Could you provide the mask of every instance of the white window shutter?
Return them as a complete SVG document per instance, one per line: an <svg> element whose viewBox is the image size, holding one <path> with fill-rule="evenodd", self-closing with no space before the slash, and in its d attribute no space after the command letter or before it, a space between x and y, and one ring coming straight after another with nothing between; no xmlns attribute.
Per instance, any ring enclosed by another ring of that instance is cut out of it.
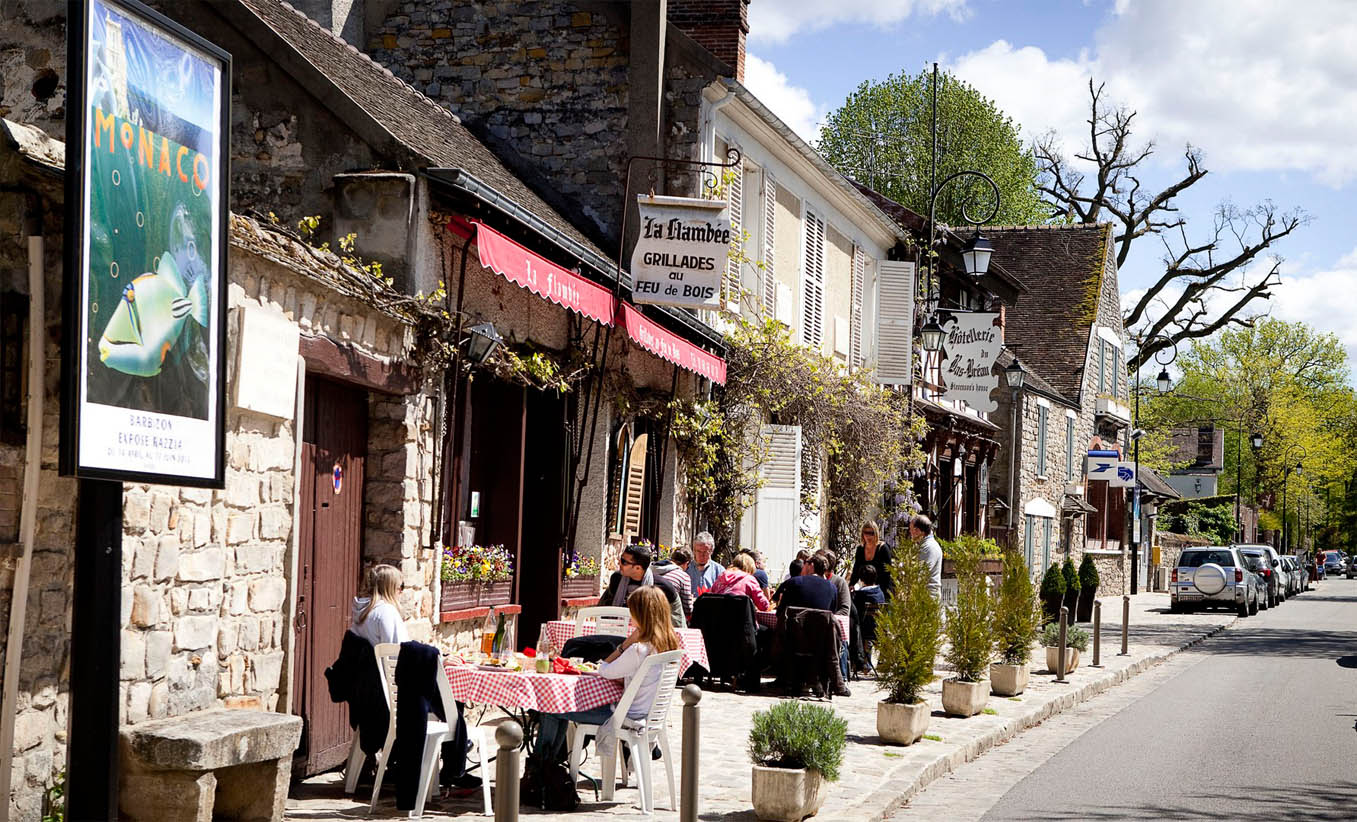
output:
<svg viewBox="0 0 1357 822"><path fill-rule="evenodd" d="M776 309L776 320L786 326L791 328L794 318L794 308L795 302L794 295L790 287L784 283L778 282L775 289L776 295L775 305Z"/></svg>
<svg viewBox="0 0 1357 822"><path fill-rule="evenodd" d="M763 198L764 220L762 242L762 261L764 265L762 277L762 293L764 317L768 319L781 319L779 315L779 285L775 275L776 246L775 241L777 184L766 169L763 174L764 184L764 193Z"/></svg>
<svg viewBox="0 0 1357 822"><path fill-rule="evenodd" d="M743 186L744 170L742 166L737 166L733 171L732 179L727 189L727 198L733 239L732 247L744 250L743 245L739 240L742 236L743 222ZM741 262L733 252L728 262L723 286L724 296L724 305L726 310L740 314L742 290L741 285Z"/></svg>
<svg viewBox="0 0 1357 822"><path fill-rule="evenodd" d="M623 501L623 530L624 540L629 543L632 537L639 533L644 496L648 434L641 434L632 441L629 453L626 475L626 486Z"/></svg>
<svg viewBox="0 0 1357 822"><path fill-rule="evenodd" d="M862 248L855 245L853 251L852 270L849 361L850 368L856 369L862 366L862 327L863 297L866 263L866 256Z"/></svg>
<svg viewBox="0 0 1357 822"><path fill-rule="evenodd" d="M915 264L911 262L882 261L878 263L877 356L875 379L878 383L889 385L908 385L912 383L912 324L914 308Z"/></svg>
<svg viewBox="0 0 1357 822"><path fill-rule="evenodd" d="M802 336L803 342L817 351L821 349L823 343L824 259L825 226L823 220L807 210L805 216L805 252L803 287L803 317Z"/></svg>
<svg viewBox="0 0 1357 822"><path fill-rule="evenodd" d="M756 494L755 523L753 545L764 557L767 568L778 570L787 568L798 547L797 532L801 478L801 430L799 426L762 425L760 434L767 448L767 453L760 467L761 484Z"/></svg>

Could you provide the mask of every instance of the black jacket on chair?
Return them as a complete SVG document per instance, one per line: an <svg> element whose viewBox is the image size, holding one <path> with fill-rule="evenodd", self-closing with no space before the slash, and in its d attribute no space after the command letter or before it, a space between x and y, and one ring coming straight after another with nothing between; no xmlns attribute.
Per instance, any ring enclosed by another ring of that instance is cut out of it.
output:
<svg viewBox="0 0 1357 822"><path fill-rule="evenodd" d="M351 631L346 631L342 639L339 657L325 672L331 702L348 702L350 727L358 729L361 751L370 755L380 751L385 742L390 719L372 644Z"/></svg>
<svg viewBox="0 0 1357 822"><path fill-rule="evenodd" d="M442 767L439 778L440 784L446 784L464 774L467 743L467 735L461 703L457 704L456 720L446 717L437 679L447 674L438 667L439 651L431 645L410 641L401 644L395 672L397 693L396 716L396 737L391 756L396 768L395 778L397 810L413 810L418 794L420 769L429 713L452 724L453 738L442 745Z"/></svg>
<svg viewBox="0 0 1357 822"><path fill-rule="evenodd" d="M747 596L740 594L716 594L706 593L694 600L692 627L701 630L711 666L711 676L734 679L747 677L751 672L757 673L757 628L753 601Z"/></svg>
<svg viewBox="0 0 1357 822"><path fill-rule="evenodd" d="M833 613L825 610L795 607L788 607L781 616L779 627L784 633L780 654L781 676L785 686L797 693L803 685L808 685L815 694L828 696L845 691L845 686L839 664L839 641L837 624Z"/></svg>

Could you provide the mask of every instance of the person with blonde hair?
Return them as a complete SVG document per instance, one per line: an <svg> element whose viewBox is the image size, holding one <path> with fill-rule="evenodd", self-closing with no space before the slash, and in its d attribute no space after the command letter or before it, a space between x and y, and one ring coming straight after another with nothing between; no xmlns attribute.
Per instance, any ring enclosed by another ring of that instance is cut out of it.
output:
<svg viewBox="0 0 1357 822"><path fill-rule="evenodd" d="M349 630L375 646L381 643L403 643L411 640L399 610L398 600L402 584L401 571L390 564L377 564L367 571L365 585L367 596L355 597L352 606L352 621Z"/></svg>
<svg viewBox="0 0 1357 822"><path fill-rule="evenodd" d="M657 587L647 586L636 589L628 596L627 607L636 628L599 666L598 675L606 678L623 680L625 689L639 671L642 663L649 655L680 649L680 642L670 619L670 606L664 593ZM614 731L607 725L616 707L615 703L583 711L556 714L542 713L534 756L550 764L564 760L566 732L569 722L602 726L600 736L612 736ZM639 687L628 712L628 719L635 720L647 716L657 694L660 671L657 667Z"/></svg>
<svg viewBox="0 0 1357 822"><path fill-rule="evenodd" d="M732 559L731 566L725 569L717 578L709 590L712 594L742 594L751 598L759 611L766 611L771 607L768 597L754 574L756 567L754 559L747 553L741 552Z"/></svg>

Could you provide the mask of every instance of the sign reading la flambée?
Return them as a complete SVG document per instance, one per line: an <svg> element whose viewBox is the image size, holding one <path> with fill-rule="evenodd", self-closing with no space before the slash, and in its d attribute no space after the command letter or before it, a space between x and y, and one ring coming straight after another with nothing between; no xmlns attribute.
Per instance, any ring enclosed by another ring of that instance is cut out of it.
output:
<svg viewBox="0 0 1357 822"><path fill-rule="evenodd" d="M731 238L731 227L726 203L722 201L662 196L638 195L641 231L632 254L630 269L634 280L633 293L634 302L697 308L719 308L721 299L720 284L728 262Z"/></svg>

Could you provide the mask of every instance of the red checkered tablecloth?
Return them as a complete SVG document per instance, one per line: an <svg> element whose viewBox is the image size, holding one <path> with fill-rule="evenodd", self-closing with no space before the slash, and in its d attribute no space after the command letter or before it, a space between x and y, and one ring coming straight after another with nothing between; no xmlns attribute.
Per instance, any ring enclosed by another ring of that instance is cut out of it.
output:
<svg viewBox="0 0 1357 822"><path fill-rule="evenodd" d="M690 665L695 663L709 670L710 666L704 640L700 630L683 628L675 630L680 642L683 653L681 660L681 672L686 670ZM546 623L548 637L554 647L559 650L567 640L576 636L576 623L572 620L554 620ZM583 631L583 635L592 635L595 631L594 623L586 622Z"/></svg>
<svg viewBox="0 0 1357 822"><path fill-rule="evenodd" d="M458 701L505 708L532 709L545 713L562 713L586 710L619 702L624 690L623 680L608 679L594 675L540 674L533 672L492 671L449 662L445 667L454 699Z"/></svg>
<svg viewBox="0 0 1357 822"><path fill-rule="evenodd" d="M771 628L776 628L777 620L777 613L775 609L771 611L756 611L755 617L758 624ZM836 615L835 620L838 627L840 639L845 642L848 642L849 626L849 615Z"/></svg>

